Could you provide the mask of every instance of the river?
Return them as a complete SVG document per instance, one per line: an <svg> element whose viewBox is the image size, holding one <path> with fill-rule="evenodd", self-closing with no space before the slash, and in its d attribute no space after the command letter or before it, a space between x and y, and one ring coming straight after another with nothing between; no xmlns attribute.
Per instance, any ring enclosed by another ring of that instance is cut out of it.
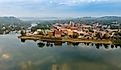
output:
<svg viewBox="0 0 121 70"><path fill-rule="evenodd" d="M95 45L91 45L91 44L86 45L82 43L78 45L75 46L71 45L67 45L67 43L65 43L61 45L57 45L40 47L38 44L41 41L29 41L21 42L21 40L17 38L18 34L9 34L7 35L0 35L0 70L121 70L121 51L120 47L114 48L102 46L97 48L96 47Z"/></svg>

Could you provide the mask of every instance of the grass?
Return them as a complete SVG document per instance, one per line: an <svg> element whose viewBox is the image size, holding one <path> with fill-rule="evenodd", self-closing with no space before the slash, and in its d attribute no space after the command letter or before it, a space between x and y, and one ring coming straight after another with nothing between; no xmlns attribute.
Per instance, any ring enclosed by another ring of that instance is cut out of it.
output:
<svg viewBox="0 0 121 70"><path fill-rule="evenodd" d="M108 39L101 40L91 39L81 39L75 38L77 39L73 38L68 38L56 37L52 37L39 35L32 35L30 36L20 36L17 38L28 40L36 40L49 41L55 41L68 42L78 42L82 43L80 42L91 43L97 43L108 44L112 44L112 41Z"/></svg>

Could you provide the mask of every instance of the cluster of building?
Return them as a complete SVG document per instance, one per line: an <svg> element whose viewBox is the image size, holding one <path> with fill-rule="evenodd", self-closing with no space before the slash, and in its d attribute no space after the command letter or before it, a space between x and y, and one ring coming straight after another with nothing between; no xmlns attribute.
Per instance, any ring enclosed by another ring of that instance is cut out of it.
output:
<svg viewBox="0 0 121 70"><path fill-rule="evenodd" d="M33 33L34 34L41 34L52 37L57 37L72 38L79 38L86 39L84 38L88 39L86 38L90 39L99 37L99 35L102 37L105 35L109 38L113 36L115 32L119 32L118 31L120 32L120 29L111 29L110 26L102 25L98 23L90 24L85 24L75 23L70 21L70 23L61 24L59 23L54 24L50 29L51 30L46 30L36 29L38 30ZM98 37L97 35L98 33ZM42 33L39 33L40 32Z"/></svg>

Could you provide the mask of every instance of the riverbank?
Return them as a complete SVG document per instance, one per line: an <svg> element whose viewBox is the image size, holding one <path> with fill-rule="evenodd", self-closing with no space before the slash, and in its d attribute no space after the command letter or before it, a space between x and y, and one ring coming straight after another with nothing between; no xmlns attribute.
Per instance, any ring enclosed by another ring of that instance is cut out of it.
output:
<svg viewBox="0 0 121 70"><path fill-rule="evenodd" d="M29 35L27 36L19 36L18 38L25 40L32 40L37 41L35 40L48 41L54 41L67 42L72 42L85 43L90 43L103 44L112 44L112 41L108 39L101 40L89 39L79 39L71 38L67 38L57 37L59 38L55 37L52 37L39 35Z"/></svg>

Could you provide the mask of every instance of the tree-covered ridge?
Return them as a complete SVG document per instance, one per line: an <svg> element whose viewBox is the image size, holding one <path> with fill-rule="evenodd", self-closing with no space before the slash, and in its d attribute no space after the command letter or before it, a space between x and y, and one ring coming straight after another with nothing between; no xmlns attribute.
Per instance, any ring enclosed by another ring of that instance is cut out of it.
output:
<svg viewBox="0 0 121 70"><path fill-rule="evenodd" d="M22 23L22 22L23 21L18 18L11 16L9 17L0 17L0 24L11 24Z"/></svg>

